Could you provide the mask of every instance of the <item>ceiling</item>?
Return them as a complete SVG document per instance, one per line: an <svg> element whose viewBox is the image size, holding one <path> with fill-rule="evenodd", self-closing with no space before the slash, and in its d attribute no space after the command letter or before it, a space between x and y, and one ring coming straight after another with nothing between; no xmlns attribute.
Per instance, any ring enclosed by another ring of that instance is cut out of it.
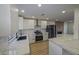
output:
<svg viewBox="0 0 79 59"><path fill-rule="evenodd" d="M79 5L71 4L65 4L67 5L63 4L42 4L42 6L40 7L37 6L37 4L18 4L16 5L19 10L24 10L25 11L24 14L26 16L31 16L29 17L34 16L39 18L40 17L46 17L50 19L48 20L57 20L55 19L62 21L67 21L74 20L74 9L79 6ZM62 11L64 10L67 12L63 14ZM40 16L43 15L45 16Z"/></svg>

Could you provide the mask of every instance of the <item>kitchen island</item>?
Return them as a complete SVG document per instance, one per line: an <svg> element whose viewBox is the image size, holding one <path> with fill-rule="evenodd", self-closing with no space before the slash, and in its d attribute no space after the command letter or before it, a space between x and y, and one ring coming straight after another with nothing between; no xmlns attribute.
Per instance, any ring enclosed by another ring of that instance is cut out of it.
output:
<svg viewBox="0 0 79 59"><path fill-rule="evenodd" d="M8 45L9 49L9 55L29 55L30 54L30 50L29 43L28 34L24 34L26 35L23 35L18 38L15 37L8 41L9 47ZM26 38L25 39L25 37L26 37Z"/></svg>
<svg viewBox="0 0 79 59"><path fill-rule="evenodd" d="M73 38L73 35L61 35L61 36L54 38L49 39L49 55L78 55L79 53L79 40Z"/></svg>

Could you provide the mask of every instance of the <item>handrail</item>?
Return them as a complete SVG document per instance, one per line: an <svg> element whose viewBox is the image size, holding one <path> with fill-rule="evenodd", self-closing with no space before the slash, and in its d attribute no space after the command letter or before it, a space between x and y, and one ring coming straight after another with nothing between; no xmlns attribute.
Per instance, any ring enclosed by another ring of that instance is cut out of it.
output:
<svg viewBox="0 0 79 59"><path fill-rule="evenodd" d="M14 41L16 38L17 40L16 36L11 37L8 41L10 43Z"/></svg>
<svg viewBox="0 0 79 59"><path fill-rule="evenodd" d="M7 41L9 41L15 37L11 37L10 40L8 37L9 40Z"/></svg>

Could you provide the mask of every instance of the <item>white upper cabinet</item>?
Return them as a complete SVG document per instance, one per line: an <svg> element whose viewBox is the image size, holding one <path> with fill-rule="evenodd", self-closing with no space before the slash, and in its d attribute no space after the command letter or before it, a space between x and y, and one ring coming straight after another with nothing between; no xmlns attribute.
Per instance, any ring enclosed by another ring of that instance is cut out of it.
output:
<svg viewBox="0 0 79 59"><path fill-rule="evenodd" d="M23 29L34 29L35 25L35 20L31 20L27 19L29 20L25 19L23 21Z"/></svg>
<svg viewBox="0 0 79 59"><path fill-rule="evenodd" d="M23 29L34 29L36 25L36 20L23 20ZM47 24L47 21L39 21L38 19L38 25L42 26L40 27L42 28L46 28Z"/></svg>
<svg viewBox="0 0 79 59"><path fill-rule="evenodd" d="M53 21L47 21L47 25L55 25L55 22Z"/></svg>
<svg viewBox="0 0 79 59"><path fill-rule="evenodd" d="M23 17L19 17L19 30L22 30L23 28Z"/></svg>
<svg viewBox="0 0 79 59"><path fill-rule="evenodd" d="M46 28L47 24L47 21L41 21L41 28Z"/></svg>

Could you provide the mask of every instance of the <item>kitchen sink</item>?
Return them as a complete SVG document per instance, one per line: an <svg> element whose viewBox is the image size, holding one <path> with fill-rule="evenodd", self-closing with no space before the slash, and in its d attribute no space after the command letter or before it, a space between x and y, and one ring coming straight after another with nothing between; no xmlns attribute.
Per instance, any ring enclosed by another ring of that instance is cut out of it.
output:
<svg viewBox="0 0 79 59"><path fill-rule="evenodd" d="M21 36L16 40L20 41L18 40L24 40L28 38L25 36Z"/></svg>

